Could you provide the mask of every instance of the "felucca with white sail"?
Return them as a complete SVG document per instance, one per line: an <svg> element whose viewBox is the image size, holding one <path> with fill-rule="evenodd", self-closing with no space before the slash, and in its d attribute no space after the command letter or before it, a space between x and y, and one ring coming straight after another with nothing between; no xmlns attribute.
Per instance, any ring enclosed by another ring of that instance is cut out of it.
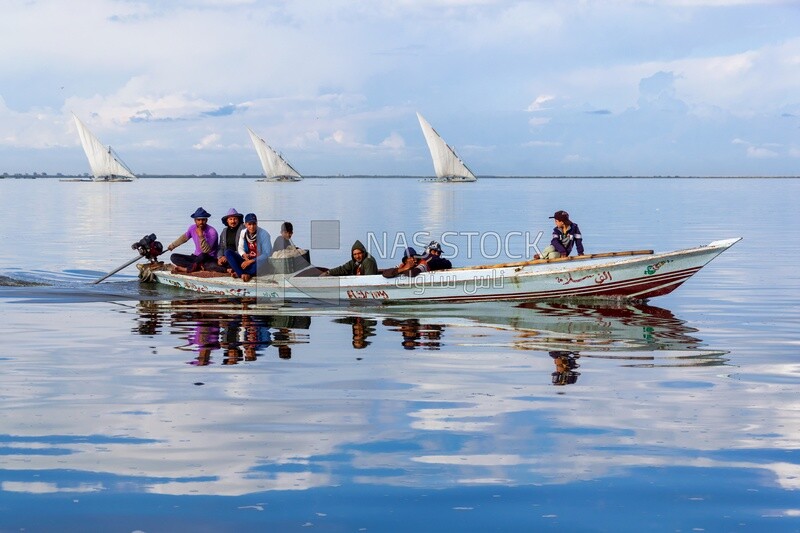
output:
<svg viewBox="0 0 800 533"><path fill-rule="evenodd" d="M73 117L78 131L82 146L87 157L93 177L91 181L100 182L128 182L138 179L113 150L110 146L105 146L73 112Z"/></svg>
<svg viewBox="0 0 800 533"><path fill-rule="evenodd" d="M436 178L434 181L457 182L472 182L477 181L477 177L473 173L456 153L454 149L448 145L430 124L424 119L420 113L416 113L433 161Z"/></svg>
<svg viewBox="0 0 800 533"><path fill-rule="evenodd" d="M247 128L260 160L264 172L265 178L257 181L284 182L291 182L303 180L301 174L294 169L286 160L251 129Z"/></svg>

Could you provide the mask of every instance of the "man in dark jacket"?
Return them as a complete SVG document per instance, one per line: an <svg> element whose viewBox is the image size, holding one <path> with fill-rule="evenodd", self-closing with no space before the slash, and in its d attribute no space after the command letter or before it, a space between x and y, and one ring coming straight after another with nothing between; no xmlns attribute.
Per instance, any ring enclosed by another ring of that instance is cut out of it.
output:
<svg viewBox="0 0 800 533"><path fill-rule="evenodd" d="M421 266L420 272L443 270L452 268L452 264L448 259L441 257L442 249L441 244L436 241L431 241L427 247L427 254L420 260Z"/></svg>
<svg viewBox="0 0 800 533"><path fill-rule="evenodd" d="M223 228L219 233L219 239L217 257L217 268L211 269L220 272L226 272L229 267L228 261L225 255L228 250L236 252L241 234L244 229L243 219L244 215L238 212L235 208L231 208L226 215L222 217Z"/></svg>
<svg viewBox="0 0 800 533"><path fill-rule="evenodd" d="M553 259L561 257L567 257L575 246L578 256L584 255L584 250L581 233L577 224L570 220L569 215L566 211L561 210L556 212L550 218L555 220L556 226L553 230L551 244L543 250L541 256L535 254L534 259Z"/></svg>
<svg viewBox="0 0 800 533"><path fill-rule="evenodd" d="M452 268L451 261L441 257L442 247L437 241L431 241L427 247L427 253L423 256L418 256L414 248L408 247L404 252L402 263L398 267L384 270L382 274L387 278L392 278L402 274L413 277L423 272L429 272L439 270L443 270Z"/></svg>
<svg viewBox="0 0 800 533"><path fill-rule="evenodd" d="M366 250L362 243L357 239L351 249L351 260L344 264L330 269L320 275L340 276L363 275L378 275L378 269L376 261Z"/></svg>

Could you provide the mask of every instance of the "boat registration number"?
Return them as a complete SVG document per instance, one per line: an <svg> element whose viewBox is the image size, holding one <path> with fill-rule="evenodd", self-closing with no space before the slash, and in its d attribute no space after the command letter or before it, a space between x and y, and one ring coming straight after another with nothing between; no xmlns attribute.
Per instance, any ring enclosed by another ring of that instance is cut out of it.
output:
<svg viewBox="0 0 800 533"><path fill-rule="evenodd" d="M369 291L363 290L347 290L347 297L350 299L388 299L388 295L386 291L382 290Z"/></svg>

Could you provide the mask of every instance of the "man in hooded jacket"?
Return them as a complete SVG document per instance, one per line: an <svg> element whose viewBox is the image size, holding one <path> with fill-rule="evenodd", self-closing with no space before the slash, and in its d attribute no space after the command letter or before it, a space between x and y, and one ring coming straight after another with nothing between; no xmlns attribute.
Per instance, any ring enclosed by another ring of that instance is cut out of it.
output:
<svg viewBox="0 0 800 533"><path fill-rule="evenodd" d="M321 275L339 276L360 275L378 275L378 269L376 261L366 250L362 243L357 239L351 249L351 260L344 264L330 269Z"/></svg>
<svg viewBox="0 0 800 533"><path fill-rule="evenodd" d="M219 272L226 272L229 266L228 261L225 255L228 250L237 251L241 234L245 227L243 221L244 215L238 212L235 208L231 208L226 215L222 217L223 229L219 231L219 237L216 267L209 269Z"/></svg>

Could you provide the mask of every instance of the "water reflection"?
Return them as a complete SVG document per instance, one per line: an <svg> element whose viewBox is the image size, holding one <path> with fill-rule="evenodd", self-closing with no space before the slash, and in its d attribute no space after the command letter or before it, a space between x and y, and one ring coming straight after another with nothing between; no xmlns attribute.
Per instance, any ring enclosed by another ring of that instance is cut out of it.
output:
<svg viewBox="0 0 800 533"><path fill-rule="evenodd" d="M442 346L441 341L445 326L444 324L422 324L419 319L413 318L402 319L392 318L385 318L382 323L389 331L399 332L402 338L401 346L407 350L421 349L428 350L439 350Z"/></svg>
<svg viewBox="0 0 800 533"><path fill-rule="evenodd" d="M333 320L334 323L343 324L349 324L352 329L352 347L357 350L363 349L369 346L372 342L366 339L376 336L376 328L378 321L372 318L360 316L346 316L348 317L338 318Z"/></svg>
<svg viewBox="0 0 800 533"><path fill-rule="evenodd" d="M625 366L696 366L725 364L725 353L703 349L703 342L694 335L697 331L666 309L641 303L588 302L481 303L466 305L395 307L379 308L377 312L363 309L347 309L344 316L329 316L317 310L318 319L327 324L349 326L349 348L363 351L379 339L391 340L384 349L399 345L404 351L437 351L473 345L490 345L502 350L539 352L552 358L556 370L550 375L553 386L573 385L578 382L580 359L615 359ZM268 351L276 350L279 359L292 359L292 345L299 343L329 346L338 335L311 332L311 315L286 314L287 309L264 307L254 301L237 299L205 300L143 301L138 304L134 333L151 336L167 332L183 341L174 348L196 354L188 363L197 366L206 366L217 362L226 365L255 361ZM342 343L334 347L338 350L348 348ZM445 341L449 329L451 340Z"/></svg>
<svg viewBox="0 0 800 533"><path fill-rule="evenodd" d="M575 370L580 366L577 360L581 355L577 352L556 350L548 353L553 358L555 365L555 370L551 375L553 385L561 386L576 383L580 373Z"/></svg>
<svg viewBox="0 0 800 533"><path fill-rule="evenodd" d="M274 314L252 313L248 308L250 302L242 300L204 300L144 301L139 303L137 323L132 331L137 334L152 336L166 331L184 340L176 349L197 354L187 363L196 366L206 366L212 364L214 355L220 355L220 364L229 365L255 361L268 352L269 347L275 347L279 359L292 359L292 344L308 343L308 335L295 330L309 330L312 317Z"/></svg>
<svg viewBox="0 0 800 533"><path fill-rule="evenodd" d="M71 326L80 345L108 337L115 346L100 358L95 350L74 350L71 358L17 357L0 377L5 396L4 438L14 454L0 455L0 470L14 471L14 479L33 481L2 486L5 490L36 491L34 483L48 483L68 493L75 486L98 486L97 491L135 491L180 495L235 495L358 484L415 487L539 484L598 478L631 464L683 463L697 459L697 436L685 431L701 410L715 432L703 435L702 446L712 451L729 445L743 429L724 403L712 400L705 365L724 365L725 353L706 349L696 330L667 310L646 305L581 303L489 304L323 310L266 308L244 300L172 300L120 305L104 328ZM58 477L63 468L70 468L69 483ZM59 315L63 321L81 321L81 316ZM622 450L610 455L596 450Z"/></svg>

